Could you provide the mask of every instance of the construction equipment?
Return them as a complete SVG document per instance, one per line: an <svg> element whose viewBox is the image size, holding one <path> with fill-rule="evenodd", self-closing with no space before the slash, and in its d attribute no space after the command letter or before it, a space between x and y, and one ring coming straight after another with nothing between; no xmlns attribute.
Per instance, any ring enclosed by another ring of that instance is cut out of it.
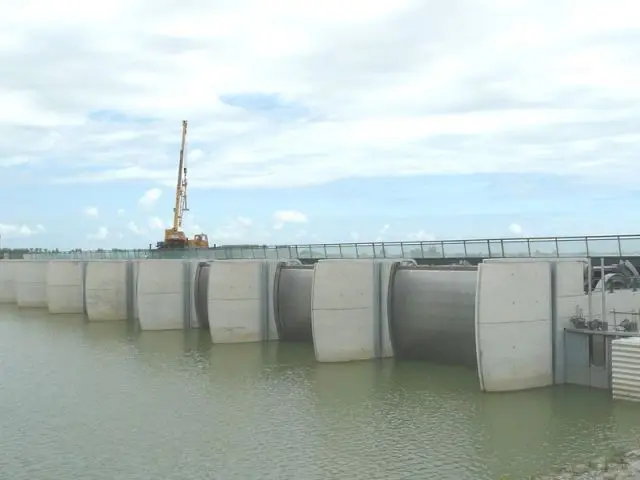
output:
<svg viewBox="0 0 640 480"><path fill-rule="evenodd" d="M187 169L185 165L185 149L187 129L187 120L182 120L182 135L179 161L178 176L174 209L173 224L171 228L165 229L164 241L156 243L159 249L205 248L209 247L208 237L205 233L195 234L193 239L189 239L182 230L183 216L184 212L188 211L187 196Z"/></svg>

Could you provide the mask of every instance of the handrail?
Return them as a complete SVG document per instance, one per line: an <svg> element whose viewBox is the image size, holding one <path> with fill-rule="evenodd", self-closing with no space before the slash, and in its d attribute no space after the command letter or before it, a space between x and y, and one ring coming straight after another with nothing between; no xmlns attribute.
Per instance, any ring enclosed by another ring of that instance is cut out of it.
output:
<svg viewBox="0 0 640 480"><path fill-rule="evenodd" d="M28 258L56 259L104 259L149 258L240 259L287 259L291 258L312 259L335 258L441 258L445 259L486 258L518 258L541 257L553 258L570 257L611 257L640 256L640 234L626 234L624 235L603 235L556 237L498 238L453 240L378 242L323 243L288 245L226 245L203 249L173 250L133 250L53 252L28 253Z"/></svg>

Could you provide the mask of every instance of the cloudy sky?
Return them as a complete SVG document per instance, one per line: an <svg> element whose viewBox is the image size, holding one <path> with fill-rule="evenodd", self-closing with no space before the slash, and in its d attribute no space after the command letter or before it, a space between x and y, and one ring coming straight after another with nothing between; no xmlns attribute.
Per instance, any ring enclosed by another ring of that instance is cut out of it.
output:
<svg viewBox="0 0 640 480"><path fill-rule="evenodd" d="M265 243L634 233L640 207L640 3L632 0L275 0L112 0L105 2L24 0L0 3L0 225L3 246L77 247L143 247L160 239L172 212L182 119L188 119L189 212L186 231L205 230L214 243Z"/></svg>

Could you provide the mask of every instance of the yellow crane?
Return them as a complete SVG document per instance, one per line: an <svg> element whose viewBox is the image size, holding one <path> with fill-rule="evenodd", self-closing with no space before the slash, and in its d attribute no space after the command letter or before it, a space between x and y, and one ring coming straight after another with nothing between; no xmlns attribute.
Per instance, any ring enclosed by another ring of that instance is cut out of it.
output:
<svg viewBox="0 0 640 480"><path fill-rule="evenodd" d="M193 239L189 239L182 230L183 216L184 212L188 211L187 200L187 169L185 165L185 149L187 130L187 120L182 120L182 133L178 172L178 176L174 209L173 224L171 228L165 229L164 241L157 244L158 248L209 248L208 236L205 233L195 234Z"/></svg>

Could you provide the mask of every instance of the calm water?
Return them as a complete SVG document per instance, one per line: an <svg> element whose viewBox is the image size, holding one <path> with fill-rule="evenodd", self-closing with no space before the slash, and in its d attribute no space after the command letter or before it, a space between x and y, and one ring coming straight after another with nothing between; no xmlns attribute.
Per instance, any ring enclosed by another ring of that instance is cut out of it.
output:
<svg viewBox="0 0 640 480"><path fill-rule="evenodd" d="M211 346L206 334L174 332L136 332L122 324L86 324L80 316L54 316L6 307L0 309L0 478L18 480L79 478L119 480L156 479L319 479L361 480L386 479L495 479L506 473L518 478L570 462L583 461L615 447L636 447L640 432L640 406L611 403L608 393L576 388L559 388L504 395L479 394L474 372L459 368L389 361L335 365L314 363L312 346L284 344Z"/></svg>

